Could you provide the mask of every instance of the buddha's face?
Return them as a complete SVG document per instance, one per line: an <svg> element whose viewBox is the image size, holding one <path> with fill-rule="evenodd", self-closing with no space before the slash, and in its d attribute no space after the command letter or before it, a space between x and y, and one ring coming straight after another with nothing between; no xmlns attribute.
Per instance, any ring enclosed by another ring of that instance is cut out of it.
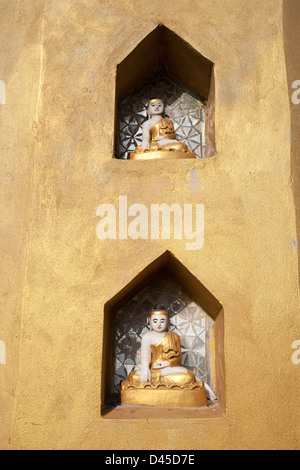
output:
<svg viewBox="0 0 300 470"><path fill-rule="evenodd" d="M163 332L167 330L168 326L168 319L166 315L160 314L155 314L151 316L150 321L150 326L153 331L159 332Z"/></svg>
<svg viewBox="0 0 300 470"><path fill-rule="evenodd" d="M162 102L158 101L153 101L155 102L151 102L148 108L148 112L149 116L158 115L162 115L164 111L164 106Z"/></svg>

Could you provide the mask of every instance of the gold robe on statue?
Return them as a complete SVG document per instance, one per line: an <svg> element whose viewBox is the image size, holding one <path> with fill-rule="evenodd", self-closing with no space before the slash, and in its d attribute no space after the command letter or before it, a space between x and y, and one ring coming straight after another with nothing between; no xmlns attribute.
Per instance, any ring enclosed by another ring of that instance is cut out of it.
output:
<svg viewBox="0 0 300 470"><path fill-rule="evenodd" d="M151 382L155 385L163 384L169 387L175 386L188 387L197 381L196 380L194 374L187 369L181 366L181 362L182 356L179 336L169 330L157 344L151 346L151 361L149 365L151 372ZM164 369L154 369L153 364L157 362L162 362L165 361L169 361L168 375L163 375ZM128 383L140 383L140 379L138 371L134 371L129 374ZM172 368L174 368L174 372L172 372Z"/></svg>

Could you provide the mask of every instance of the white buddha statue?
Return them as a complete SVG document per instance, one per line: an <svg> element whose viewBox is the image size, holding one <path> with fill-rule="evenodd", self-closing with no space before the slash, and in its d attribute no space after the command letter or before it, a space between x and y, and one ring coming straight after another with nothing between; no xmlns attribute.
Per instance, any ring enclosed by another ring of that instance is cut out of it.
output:
<svg viewBox="0 0 300 470"><path fill-rule="evenodd" d="M172 119L164 117L165 108L164 103L161 99L153 99L148 102L147 109L148 120L145 121L142 126L142 144L135 149L135 151L130 153L130 159L168 158L195 158L195 153L189 150L186 144L177 140Z"/></svg>
<svg viewBox="0 0 300 470"><path fill-rule="evenodd" d="M182 355L179 335L169 330L169 316L167 310L154 310L150 316L150 331L144 334L141 345L141 359L140 363L135 370L130 373L127 380L121 383L121 402L131 404L155 404L158 400L164 406L183 406L179 404L184 403L184 406L203 406L207 404L206 387L204 382L197 380L193 372L181 365ZM175 390L180 391L180 395L175 395ZM156 394L159 390L160 395ZM151 395L147 392L151 391Z"/></svg>

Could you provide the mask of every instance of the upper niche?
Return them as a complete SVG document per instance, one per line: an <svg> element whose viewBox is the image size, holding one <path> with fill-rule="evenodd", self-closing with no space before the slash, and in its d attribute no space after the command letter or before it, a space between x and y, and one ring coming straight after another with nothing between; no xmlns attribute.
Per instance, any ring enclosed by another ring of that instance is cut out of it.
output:
<svg viewBox="0 0 300 470"><path fill-rule="evenodd" d="M213 63L203 56L178 36L163 25L159 26L140 42L137 46L117 67L116 92L115 151L116 157L126 159L128 153L141 143L141 125L146 119L146 106L149 100L155 98L160 98L164 100L166 107L166 114L173 120L175 129L178 139L185 142L198 158L208 157L215 153L214 120L214 90Z"/></svg>

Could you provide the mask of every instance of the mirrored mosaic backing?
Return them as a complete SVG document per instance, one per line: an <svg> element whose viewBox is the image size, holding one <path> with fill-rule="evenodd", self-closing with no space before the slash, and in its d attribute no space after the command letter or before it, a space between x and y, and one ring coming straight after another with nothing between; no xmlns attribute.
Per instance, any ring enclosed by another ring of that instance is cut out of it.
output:
<svg viewBox="0 0 300 470"><path fill-rule="evenodd" d="M142 124L147 118L146 107L150 99L159 98L163 100L165 104L165 112L166 116L173 120L177 140L184 142L190 150L193 150L197 158L203 158L207 156L207 148L205 135L206 106L203 99L192 93L182 85L172 80L162 72L160 72L137 92L124 99L119 105L119 133L116 148L116 154L117 158L127 159L129 153L142 143Z"/></svg>
<svg viewBox="0 0 300 470"><path fill-rule="evenodd" d="M213 390L215 389L214 378L213 348L214 344L214 321L205 313L203 309L187 296L182 291L169 277L167 273L162 272L152 281L139 291L137 295L131 299L117 312L114 336L114 369L111 384L111 395L117 395L121 380L126 380L129 374L140 361L140 351L142 335L149 331L147 320L155 305L161 304L167 307L170 315L171 330L178 334L181 340L182 358L182 364L194 372L197 378L207 383Z"/></svg>

